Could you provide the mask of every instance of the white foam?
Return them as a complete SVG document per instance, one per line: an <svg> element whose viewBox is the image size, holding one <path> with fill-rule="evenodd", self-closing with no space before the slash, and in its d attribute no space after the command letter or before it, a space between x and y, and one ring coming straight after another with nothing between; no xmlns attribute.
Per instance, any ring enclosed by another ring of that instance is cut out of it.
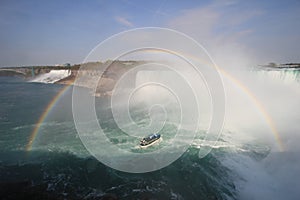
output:
<svg viewBox="0 0 300 200"><path fill-rule="evenodd" d="M70 76L71 72L70 70L52 70L48 73L44 73L46 74L39 75L30 81L31 82L48 83L54 83L60 80L69 76Z"/></svg>
<svg viewBox="0 0 300 200"><path fill-rule="evenodd" d="M282 82L280 83L289 84L300 83L300 75L299 70L295 70L290 69L286 70L261 70L258 72L259 76L259 77L263 78L268 77L273 80L278 81Z"/></svg>

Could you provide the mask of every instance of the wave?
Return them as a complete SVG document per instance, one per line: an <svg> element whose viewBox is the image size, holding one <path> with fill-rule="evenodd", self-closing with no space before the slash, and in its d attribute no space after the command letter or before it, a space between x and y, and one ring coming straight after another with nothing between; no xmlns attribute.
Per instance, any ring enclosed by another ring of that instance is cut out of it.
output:
<svg viewBox="0 0 300 200"><path fill-rule="evenodd" d="M71 71L69 70L52 70L48 73L44 73L46 74L39 75L30 81L31 82L48 83L54 83L58 81L71 75Z"/></svg>

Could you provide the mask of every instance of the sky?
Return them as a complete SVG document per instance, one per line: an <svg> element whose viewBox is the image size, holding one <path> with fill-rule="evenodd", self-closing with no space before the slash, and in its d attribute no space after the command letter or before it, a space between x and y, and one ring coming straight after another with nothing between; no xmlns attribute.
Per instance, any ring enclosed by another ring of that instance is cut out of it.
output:
<svg viewBox="0 0 300 200"><path fill-rule="evenodd" d="M183 1L164 0L160 1L118 0L107 1L101 0L90 1L68 0L54 0L50 1L42 0L29 0L25 1L7 0L0 0L0 67L17 66L46 65L69 63L81 63L91 50L98 44L109 37L120 32L135 28L150 27L160 27L173 29L184 33L190 36L205 47L213 58L218 62L230 65L239 65L248 64L252 65L265 64L272 62L280 63L295 62L300 62L300 0L248 1L231 0L225 1L218 0L212 1L195 1L191 0Z"/></svg>

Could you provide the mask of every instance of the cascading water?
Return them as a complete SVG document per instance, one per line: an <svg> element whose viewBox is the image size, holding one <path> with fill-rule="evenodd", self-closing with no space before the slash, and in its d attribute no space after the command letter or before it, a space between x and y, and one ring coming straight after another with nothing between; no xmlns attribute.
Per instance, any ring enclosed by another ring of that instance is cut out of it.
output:
<svg viewBox="0 0 300 200"><path fill-rule="evenodd" d="M31 82L48 83L54 83L60 80L69 76L70 76L71 72L70 70L52 70L48 73L42 74L35 77L31 80L29 81Z"/></svg>
<svg viewBox="0 0 300 200"><path fill-rule="evenodd" d="M261 69L256 71L259 77L264 78L268 78L277 81L282 82L286 84L291 84L300 83L300 70L298 69Z"/></svg>

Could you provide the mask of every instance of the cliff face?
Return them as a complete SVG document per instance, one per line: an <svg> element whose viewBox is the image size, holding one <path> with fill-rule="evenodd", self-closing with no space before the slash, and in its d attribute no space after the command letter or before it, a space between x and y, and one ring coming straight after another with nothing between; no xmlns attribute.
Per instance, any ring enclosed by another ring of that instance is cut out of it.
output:
<svg viewBox="0 0 300 200"><path fill-rule="evenodd" d="M22 73L12 70L0 70L0 76L15 77L23 77L26 76Z"/></svg>
<svg viewBox="0 0 300 200"><path fill-rule="evenodd" d="M68 77L58 82L64 84L76 84L76 85L93 89L95 88L94 82L98 83L96 87L96 91L94 95L97 96L110 96L114 87L123 74L124 74L129 70L141 63L142 62L130 61L113 61L115 62L97 63L87 63L80 66L80 70L72 70L71 75ZM132 85L135 81L135 77L132 77ZM76 78L76 82L74 82Z"/></svg>

